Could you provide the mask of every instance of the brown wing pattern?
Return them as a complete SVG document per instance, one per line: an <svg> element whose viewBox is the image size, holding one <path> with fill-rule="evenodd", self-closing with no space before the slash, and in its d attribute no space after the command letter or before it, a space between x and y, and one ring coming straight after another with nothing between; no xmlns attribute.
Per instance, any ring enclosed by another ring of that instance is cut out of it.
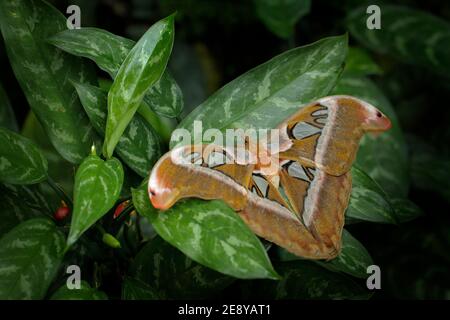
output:
<svg viewBox="0 0 450 320"><path fill-rule="evenodd" d="M232 153L221 147L216 147L200 152L193 146L185 147L183 158L198 170L206 189L216 186L217 181L222 181L226 177L232 179L241 187L245 187L247 192L245 205L234 205L233 207L255 233L301 256L316 259L325 259L336 255L340 248L340 236L343 224L343 215L346 205L347 194L350 187L349 176L335 177L330 176L313 167L303 166L299 163L291 160L283 163L280 172L280 179L278 185L274 185L268 178L256 171L252 165L239 165L235 163L228 163L234 159ZM232 205L224 185L223 193L214 192L214 197L223 199ZM203 191L196 191L194 196L206 199L211 199L210 193ZM204 175L202 171L209 171L210 175ZM346 197L341 197L341 193L345 193ZM328 203L333 205L324 205Z"/></svg>
<svg viewBox="0 0 450 320"><path fill-rule="evenodd" d="M348 203L351 190L351 178L350 169L356 155L360 139L365 131L381 132L389 129L391 125L390 120L374 107L358 99L346 96L335 96L322 99L303 108L280 125L280 142L278 146L268 148L268 159L272 159L278 154L280 162L275 168L275 173L271 170L265 170L261 163L249 161L236 161L233 150L211 145L203 146L188 146L175 149L163 156L154 167L149 182L149 192L151 201L156 208L167 209L180 198L195 197L206 199L222 199L233 208L256 234L285 248L296 255L313 259L329 259L338 255L341 245L341 237L344 221L344 213ZM250 159L252 152L248 151Z"/></svg>

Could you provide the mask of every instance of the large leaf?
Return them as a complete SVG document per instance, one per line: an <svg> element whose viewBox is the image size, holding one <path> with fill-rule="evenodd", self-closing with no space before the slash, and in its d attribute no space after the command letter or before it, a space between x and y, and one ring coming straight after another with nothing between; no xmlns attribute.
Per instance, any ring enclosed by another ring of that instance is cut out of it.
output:
<svg viewBox="0 0 450 320"><path fill-rule="evenodd" d="M264 299L306 299L310 300L325 299L367 299L371 296L371 292L358 284L350 277L327 270L311 261L302 261L298 260L277 264L277 268L282 275L282 280L277 282L269 281L254 281L250 286L249 297L253 299L263 298Z"/></svg>
<svg viewBox="0 0 450 320"><path fill-rule="evenodd" d="M75 90L68 80L83 82L95 79L95 72L87 67L81 59L66 54L45 42L48 37L58 32L66 29L66 18L48 3L40 0L5 0L0 2L0 21L1 29L10 62L17 79L22 88L31 107L40 121L57 151L66 159L77 164L89 153L90 147L96 138L92 128L89 123L76 96Z"/></svg>
<svg viewBox="0 0 450 320"><path fill-rule="evenodd" d="M69 289L66 284L62 286L51 296L50 300L106 300L108 299L107 295L103 292L95 289L90 286L86 281L81 281L80 285L80 289Z"/></svg>
<svg viewBox="0 0 450 320"><path fill-rule="evenodd" d="M121 163L115 158L105 161L95 155L89 155L83 162L78 169L75 177L74 196L74 205L70 231L67 241L67 246L71 245L91 226L113 207L120 194L124 177L123 169Z"/></svg>
<svg viewBox="0 0 450 320"><path fill-rule="evenodd" d="M224 131L228 128L273 128L299 109L301 105L324 96L328 94L335 84L341 71L347 50L347 36L337 36L323 39L312 44L294 49L286 52L251 70L224 86L187 116L178 127L188 129L192 134L194 121L202 121L203 129L215 128ZM172 141L171 146L175 145L178 141Z"/></svg>
<svg viewBox="0 0 450 320"><path fill-rule="evenodd" d="M169 59L173 44L174 36L174 16L172 15L154 24L140 39L129 53L120 68L109 91L108 98L108 114L103 151L104 155L108 158L112 156L115 146L140 105L147 90L155 84L161 77L165 69Z"/></svg>
<svg viewBox="0 0 450 320"><path fill-rule="evenodd" d="M395 212L389 201L388 197L381 187L364 172L356 167L352 167L352 191L348 208L346 212L346 216L355 219L374 222L385 223L396 223Z"/></svg>
<svg viewBox="0 0 450 320"><path fill-rule="evenodd" d="M347 16L347 25L352 35L362 44L377 52L382 53L389 54L397 58L401 61L424 66L441 74L448 75L450 70L450 56L448 53L450 49L450 25L448 22L424 12L409 8L389 5L380 5L381 13L381 29L377 29L371 30L366 27L366 21L368 16L366 12L366 6L354 10Z"/></svg>
<svg viewBox="0 0 450 320"><path fill-rule="evenodd" d="M309 13L311 4L311 0L254 0L257 13L260 18L269 30L281 38L287 38L293 34L295 25L300 18Z"/></svg>
<svg viewBox="0 0 450 320"><path fill-rule="evenodd" d="M92 59L103 70L107 72L114 79L118 72L120 67L135 44L134 41L113 34L101 29L85 27L80 29L66 30L59 33L50 38L50 43L67 52L75 55ZM146 93L144 100L156 113L163 116L172 118L178 116L181 112L183 108L183 99L181 91L176 82L167 70L165 71L159 80ZM143 111L148 106L144 106L139 109Z"/></svg>
<svg viewBox="0 0 450 320"><path fill-rule="evenodd" d="M388 194L394 197L406 197L409 187L409 175L408 170L409 162L405 140L396 115L391 105L387 99L374 83L367 78L348 75L344 75L339 81L333 92L335 94L348 94L362 99L374 105L387 115L392 121L392 128L376 137L366 133L361 142L356 161L356 165L369 175L385 189Z"/></svg>
<svg viewBox="0 0 450 320"><path fill-rule="evenodd" d="M137 113L132 119L120 138L116 148L116 152L127 165L142 177L148 176L151 168L161 155L161 142L159 137L152 127ZM107 116L107 93L99 88L86 84L74 84L84 108L94 127L100 135L104 136Z"/></svg>
<svg viewBox="0 0 450 320"><path fill-rule="evenodd" d="M346 273L359 278L367 278L367 267L373 264L373 261L370 255L362 244L356 239L346 230L344 228L342 236L342 247L341 252L338 257L327 262L321 261L314 261L324 267L333 271L338 271ZM282 261L287 261L300 260L301 258L294 255L279 247L279 256Z"/></svg>
<svg viewBox="0 0 450 320"><path fill-rule="evenodd" d="M194 199L180 202L170 209L164 212L158 212L151 206L145 185L133 191L133 202L138 212L149 219L157 232L162 238L180 250L190 258L208 267L228 275L240 278L269 278L274 279L278 277L271 264L263 245L233 210L221 201L205 201Z"/></svg>
<svg viewBox="0 0 450 320"><path fill-rule="evenodd" d="M5 235L0 240L0 299L41 299L45 297L46 292L58 269L60 263L63 257L64 247L64 236L49 219L36 218L22 223Z"/></svg>
<svg viewBox="0 0 450 320"><path fill-rule="evenodd" d="M5 127L13 131L18 131L18 127L16 119L9 99L3 87L0 82L0 125L1 127Z"/></svg>
<svg viewBox="0 0 450 320"><path fill-rule="evenodd" d="M15 184L33 184L45 180L47 177L47 161L40 150L28 139L8 129L0 128L0 182Z"/></svg>
<svg viewBox="0 0 450 320"><path fill-rule="evenodd" d="M151 288L152 288L154 293L161 297L172 299L181 299L204 298L209 297L213 294L219 292L232 283L234 279L196 263L181 252L159 237L150 240L140 251L131 265L130 270L131 275L136 279L141 281Z"/></svg>

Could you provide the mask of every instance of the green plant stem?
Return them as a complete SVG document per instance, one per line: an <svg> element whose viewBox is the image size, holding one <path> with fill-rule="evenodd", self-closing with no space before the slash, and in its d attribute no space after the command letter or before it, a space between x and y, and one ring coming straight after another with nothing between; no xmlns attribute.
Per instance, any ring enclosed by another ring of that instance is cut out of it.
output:
<svg viewBox="0 0 450 320"><path fill-rule="evenodd" d="M47 181L48 185L54 190L56 194L60 196L66 203L69 208L73 209L73 203L71 199L59 185L49 176L48 175Z"/></svg>

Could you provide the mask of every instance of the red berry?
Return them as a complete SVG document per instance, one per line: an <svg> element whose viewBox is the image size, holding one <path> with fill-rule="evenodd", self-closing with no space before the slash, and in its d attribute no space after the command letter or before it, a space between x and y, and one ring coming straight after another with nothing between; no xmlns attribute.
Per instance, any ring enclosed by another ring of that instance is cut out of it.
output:
<svg viewBox="0 0 450 320"><path fill-rule="evenodd" d="M70 209L66 206L60 206L55 212L53 216L55 220L60 221L61 221L67 217L68 217L70 213Z"/></svg>
<svg viewBox="0 0 450 320"><path fill-rule="evenodd" d="M129 202L130 201L125 201L121 203L116 207L113 217L113 219L116 219L122 212L126 206Z"/></svg>

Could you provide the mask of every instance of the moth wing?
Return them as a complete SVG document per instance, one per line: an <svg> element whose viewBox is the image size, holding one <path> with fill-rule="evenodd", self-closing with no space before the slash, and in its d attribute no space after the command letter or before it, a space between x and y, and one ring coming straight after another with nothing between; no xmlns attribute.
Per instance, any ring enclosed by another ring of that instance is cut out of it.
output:
<svg viewBox="0 0 450 320"><path fill-rule="evenodd" d="M295 114L278 126L280 130L280 144L279 155L280 159L296 160L304 165L309 166L316 167L332 175L339 176L349 171L356 156L359 142L362 136L362 131L358 130L359 124L357 118L357 114L358 108L348 107L337 107L337 101L331 97L310 104L302 108ZM349 99L348 103L356 103Z"/></svg>
<svg viewBox="0 0 450 320"><path fill-rule="evenodd" d="M351 176L350 172L344 174L340 176L332 176L321 170L313 167L304 165L294 160L284 161L281 167L280 174L280 187L286 195L293 210L303 223L316 239L322 241L328 246L340 247L340 239L344 222L344 216L348 203L351 191Z"/></svg>

